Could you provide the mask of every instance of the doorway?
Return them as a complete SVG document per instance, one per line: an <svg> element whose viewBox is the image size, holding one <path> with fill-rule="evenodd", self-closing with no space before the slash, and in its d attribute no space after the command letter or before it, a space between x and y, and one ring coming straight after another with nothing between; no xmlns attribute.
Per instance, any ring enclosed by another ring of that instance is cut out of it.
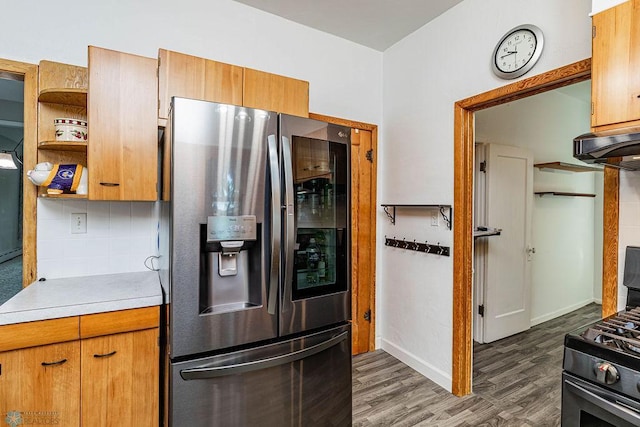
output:
<svg viewBox="0 0 640 427"><path fill-rule="evenodd" d="M26 171L34 168L37 161L37 87L38 68L36 65L0 59L0 75L3 107L1 120L2 136L0 150L8 152L16 165L16 170L4 170L6 184L12 187L1 207L3 220L13 217L11 229L6 236L2 234L2 257L0 261L5 269L1 276L11 270L11 283L8 293L0 294L0 303L24 287L36 280L36 210L37 188L26 179ZM3 181L3 198L5 197L5 182ZM15 112L15 108L22 108L22 112ZM12 103L23 103L21 107ZM10 106L11 114L6 110Z"/></svg>
<svg viewBox="0 0 640 427"><path fill-rule="evenodd" d="M22 75L7 75L0 79L0 305L22 289L22 223L23 215L22 202L23 144L24 83Z"/></svg>
<svg viewBox="0 0 640 427"><path fill-rule="evenodd" d="M473 239L473 176L474 112L487 108L589 79L591 75L591 58L584 60L456 102L454 108L454 221L453 324L458 326L453 329L452 374L452 393L461 396L471 393L472 333L472 273ZM619 175L617 169L605 168L604 175L603 260L602 311L604 316L615 312L617 304L618 201Z"/></svg>
<svg viewBox="0 0 640 427"><path fill-rule="evenodd" d="M475 112L476 167L475 178L475 223L503 229L501 235L474 238L474 257L477 265L474 271L474 341L480 343L496 341L575 310L600 299L602 270L602 167L591 167L573 158L571 140L576 136L590 131L591 100L590 81L585 81ZM480 169L479 160L485 149L490 153ZM533 161L523 162L525 152L530 153ZM525 175L530 174L531 183L525 188ZM481 188L487 188L486 195L477 195ZM527 233L522 233L521 226L527 223ZM478 312L477 307L483 307L483 317ZM488 200L487 206L480 206L483 200Z"/></svg>

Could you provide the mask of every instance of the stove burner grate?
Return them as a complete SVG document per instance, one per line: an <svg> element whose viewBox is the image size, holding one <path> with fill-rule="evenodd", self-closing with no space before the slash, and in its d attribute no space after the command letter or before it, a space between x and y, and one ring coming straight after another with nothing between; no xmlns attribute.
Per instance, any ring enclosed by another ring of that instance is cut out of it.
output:
<svg viewBox="0 0 640 427"><path fill-rule="evenodd" d="M625 352L640 355L640 306L605 319L593 325L585 330L581 335L586 340L594 342L608 347L612 347Z"/></svg>

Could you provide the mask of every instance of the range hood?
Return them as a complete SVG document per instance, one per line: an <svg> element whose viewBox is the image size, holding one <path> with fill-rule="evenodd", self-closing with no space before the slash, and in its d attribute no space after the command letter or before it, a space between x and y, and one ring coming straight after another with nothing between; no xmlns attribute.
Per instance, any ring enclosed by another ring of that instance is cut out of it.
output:
<svg viewBox="0 0 640 427"><path fill-rule="evenodd" d="M584 134L574 138L574 157L584 162L592 164L602 164L626 170L640 170L640 127L627 128Z"/></svg>

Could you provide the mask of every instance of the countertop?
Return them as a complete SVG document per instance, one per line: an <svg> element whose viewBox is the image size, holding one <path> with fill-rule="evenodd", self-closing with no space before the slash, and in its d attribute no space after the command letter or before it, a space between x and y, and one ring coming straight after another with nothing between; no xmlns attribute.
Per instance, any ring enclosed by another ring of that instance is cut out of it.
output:
<svg viewBox="0 0 640 427"><path fill-rule="evenodd" d="M154 271L140 272L78 277L54 279L43 281L38 281L25 288L4 304L0 306L0 325L58 318L161 305L162 301L162 293L158 273Z"/></svg>

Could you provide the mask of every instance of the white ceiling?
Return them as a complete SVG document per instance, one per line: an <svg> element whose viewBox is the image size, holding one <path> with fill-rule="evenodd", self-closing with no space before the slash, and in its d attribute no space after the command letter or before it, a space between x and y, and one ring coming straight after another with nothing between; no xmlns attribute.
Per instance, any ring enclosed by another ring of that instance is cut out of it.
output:
<svg viewBox="0 0 640 427"><path fill-rule="evenodd" d="M332 34L379 51L383 51L463 0L234 0L282 17L289 20Z"/></svg>

